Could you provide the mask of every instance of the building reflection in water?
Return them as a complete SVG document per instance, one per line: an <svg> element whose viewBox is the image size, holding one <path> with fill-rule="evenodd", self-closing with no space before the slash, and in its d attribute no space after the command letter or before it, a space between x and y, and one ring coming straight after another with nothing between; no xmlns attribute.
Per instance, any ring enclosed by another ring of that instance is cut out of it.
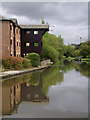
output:
<svg viewBox="0 0 90 120"><path fill-rule="evenodd" d="M2 114L6 114L4 115L9 114L10 114L15 110L17 110L17 107L21 100L21 85L19 84L16 85L11 87L2 87Z"/></svg>
<svg viewBox="0 0 90 120"><path fill-rule="evenodd" d="M2 113L5 114L11 114L16 107L17 109L17 107L21 100L21 85L19 84L16 85L11 87L2 87Z"/></svg>
<svg viewBox="0 0 90 120"><path fill-rule="evenodd" d="M21 101L28 101L37 102L35 101L40 102L45 101L49 101L49 100L43 93L43 89L42 91L43 86L43 82L41 72L40 75L40 81L38 85L37 86L33 84L34 85L31 85L27 83L21 84Z"/></svg>
<svg viewBox="0 0 90 120"><path fill-rule="evenodd" d="M16 113L17 111L18 105L19 105L21 101L26 101L37 102L41 102L45 101L46 102L50 100L44 95L42 90L43 84L42 76L40 72L40 81L38 85L37 86L33 85L35 84L31 85L26 82L23 83L19 83L15 85L13 85L9 87L10 86L3 86L2 89L2 114L4 115L8 115L12 113Z"/></svg>

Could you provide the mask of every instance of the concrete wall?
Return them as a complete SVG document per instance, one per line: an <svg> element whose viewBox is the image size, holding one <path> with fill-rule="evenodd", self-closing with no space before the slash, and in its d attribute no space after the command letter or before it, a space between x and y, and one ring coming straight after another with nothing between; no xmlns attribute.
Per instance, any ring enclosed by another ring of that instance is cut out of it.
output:
<svg viewBox="0 0 90 120"><path fill-rule="evenodd" d="M50 59L42 61L41 61L40 65L43 66L53 64Z"/></svg>

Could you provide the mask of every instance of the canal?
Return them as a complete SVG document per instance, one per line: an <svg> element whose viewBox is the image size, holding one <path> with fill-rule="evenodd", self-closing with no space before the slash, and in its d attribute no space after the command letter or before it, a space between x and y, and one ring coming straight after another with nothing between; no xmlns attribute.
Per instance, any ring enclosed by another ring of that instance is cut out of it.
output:
<svg viewBox="0 0 90 120"><path fill-rule="evenodd" d="M69 62L65 61L59 65L53 65L43 70L31 73L17 77L10 79L4 80L2 83L2 110L3 118L75 118L87 118L88 116L88 79L90 76L90 62L82 62L84 63L78 62L73 62L75 61Z"/></svg>

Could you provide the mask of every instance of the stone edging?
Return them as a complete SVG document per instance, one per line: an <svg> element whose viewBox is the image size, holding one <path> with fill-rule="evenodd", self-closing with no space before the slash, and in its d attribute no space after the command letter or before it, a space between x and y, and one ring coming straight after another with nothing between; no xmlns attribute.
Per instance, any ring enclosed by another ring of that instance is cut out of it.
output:
<svg viewBox="0 0 90 120"><path fill-rule="evenodd" d="M14 70L14 74L12 70L12 73L8 73L10 72L8 71L7 75L6 73L5 75L3 71L2 74L0 76L1 81L3 79L4 79L16 76L24 74L35 71L41 70L46 68L50 66L49 65L45 66L39 66L39 67L26 70L21 71L17 71L15 72Z"/></svg>

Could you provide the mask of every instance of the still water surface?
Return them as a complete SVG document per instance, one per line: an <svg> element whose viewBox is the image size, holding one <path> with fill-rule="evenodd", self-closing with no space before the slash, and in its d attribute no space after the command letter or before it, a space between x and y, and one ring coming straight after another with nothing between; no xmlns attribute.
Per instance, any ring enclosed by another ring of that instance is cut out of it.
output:
<svg viewBox="0 0 90 120"><path fill-rule="evenodd" d="M27 74L22 76L10 79L3 81L2 86L2 107L3 117L7 117L13 118L11 117L26 118L68 118L73 117L77 118L82 117L80 118L88 117L88 79L90 76L90 66L89 68L90 63L81 63L76 62L76 64L73 60L73 62L65 62L60 65L54 65L44 70Z"/></svg>

